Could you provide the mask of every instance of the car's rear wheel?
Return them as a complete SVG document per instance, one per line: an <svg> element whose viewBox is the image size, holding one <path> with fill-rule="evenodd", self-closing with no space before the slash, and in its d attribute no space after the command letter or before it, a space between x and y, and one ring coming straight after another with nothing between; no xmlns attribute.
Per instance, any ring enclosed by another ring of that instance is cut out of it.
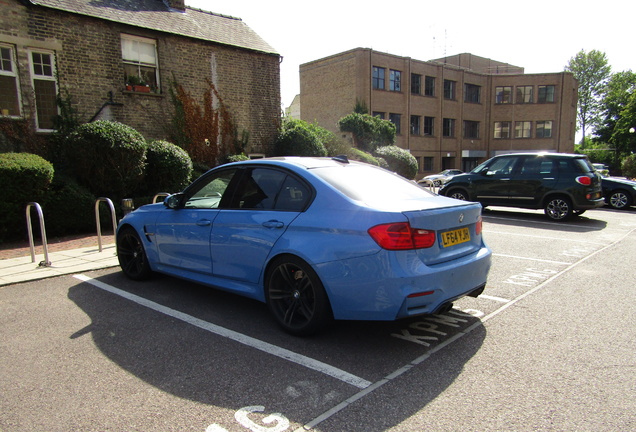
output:
<svg viewBox="0 0 636 432"><path fill-rule="evenodd" d="M271 265L266 277L265 287L267 304L277 323L288 333L300 336L305 336L313 334L325 327L332 319L332 313L328 298L321 282L311 266L297 257L288 255L277 258Z"/></svg>
<svg viewBox="0 0 636 432"><path fill-rule="evenodd" d="M632 200L630 195L623 191L614 191L609 197L609 204L612 208L617 209L624 209L631 206L631 202Z"/></svg>
<svg viewBox="0 0 636 432"><path fill-rule="evenodd" d="M121 229L118 235L116 244L118 260L124 274L131 279L136 280L144 280L149 278L152 273L143 245L139 236L133 228L127 227Z"/></svg>
<svg viewBox="0 0 636 432"><path fill-rule="evenodd" d="M433 182L433 186L436 187L440 187L441 185L441 181L439 180L434 180Z"/></svg>
<svg viewBox="0 0 636 432"><path fill-rule="evenodd" d="M454 190L450 190L447 196L456 199L460 200L467 201L469 200L468 195L466 192L460 189L452 189Z"/></svg>
<svg viewBox="0 0 636 432"><path fill-rule="evenodd" d="M552 220L557 221L561 221L569 219L573 214L573 210L571 202L568 197L551 197L546 203L544 209L546 216Z"/></svg>

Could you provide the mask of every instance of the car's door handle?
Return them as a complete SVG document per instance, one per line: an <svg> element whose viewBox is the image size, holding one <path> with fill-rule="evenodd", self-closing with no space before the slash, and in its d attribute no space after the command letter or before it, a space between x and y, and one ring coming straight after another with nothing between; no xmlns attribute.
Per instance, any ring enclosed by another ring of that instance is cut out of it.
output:
<svg viewBox="0 0 636 432"><path fill-rule="evenodd" d="M284 223L280 221L272 220L265 222L262 225L267 228L282 228L284 225Z"/></svg>
<svg viewBox="0 0 636 432"><path fill-rule="evenodd" d="M196 225L201 226L207 226L211 225L211 221L207 219L201 219L203 220L198 220L196 223Z"/></svg>

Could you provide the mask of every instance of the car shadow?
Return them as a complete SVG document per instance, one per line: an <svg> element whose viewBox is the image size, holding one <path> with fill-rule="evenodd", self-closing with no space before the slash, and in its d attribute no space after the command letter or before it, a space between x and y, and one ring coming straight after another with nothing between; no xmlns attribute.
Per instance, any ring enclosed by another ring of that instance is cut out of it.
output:
<svg viewBox="0 0 636 432"><path fill-rule="evenodd" d="M527 223L535 223L543 229L559 231L567 231L584 232L601 231L607 227L607 222L594 218L594 213L600 209L591 210L562 222L553 221L546 217L542 210L538 210L516 209L512 210L505 207L487 207L483 209L482 214L487 222L493 224L515 226L523 225L524 227L528 227Z"/></svg>
<svg viewBox="0 0 636 432"><path fill-rule="evenodd" d="M250 347L229 340L81 281L69 289L68 296L91 320L91 324L68 335L70 339L91 337L96 347L115 364L144 382L172 395L199 403L236 410L259 403L286 416L291 421L306 423L361 390L352 386ZM397 385L402 393L417 395L411 398L400 398L400 403L386 405L371 398L362 405L374 412L375 423L347 430L381 431L400 423L419 411L446 389L461 374L464 364L481 348L487 332L476 317L453 310L442 316L411 318L394 322L337 321L322 333L306 339L284 334L272 320L265 305L256 301L158 274L149 282L133 283L117 272L96 278L101 282L194 317L325 363L375 383L416 360L422 358L449 338L463 336L425 361L427 365L407 372L406 379L391 380L391 392Z"/></svg>

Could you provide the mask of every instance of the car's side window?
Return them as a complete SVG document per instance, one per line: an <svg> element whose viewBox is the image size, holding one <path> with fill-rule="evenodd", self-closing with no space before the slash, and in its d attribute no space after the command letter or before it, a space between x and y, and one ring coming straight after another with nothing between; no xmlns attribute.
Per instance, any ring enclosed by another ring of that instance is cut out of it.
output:
<svg viewBox="0 0 636 432"><path fill-rule="evenodd" d="M507 175L511 174L517 159L516 157L505 157L495 160L488 168L488 174L495 175Z"/></svg>
<svg viewBox="0 0 636 432"><path fill-rule="evenodd" d="M218 208L230 183L236 172L236 170L225 170L209 177L205 179L205 181L198 185L197 191L188 198L185 202L184 207L188 208L205 209Z"/></svg>
<svg viewBox="0 0 636 432"><path fill-rule="evenodd" d="M243 209L250 209L271 210L275 208L276 199L287 174L276 170L260 168L255 168L245 172L237 189L237 207Z"/></svg>
<svg viewBox="0 0 636 432"><path fill-rule="evenodd" d="M278 199L276 205L276 210L295 211L303 211L311 198L311 192L305 185L293 177L287 175Z"/></svg>

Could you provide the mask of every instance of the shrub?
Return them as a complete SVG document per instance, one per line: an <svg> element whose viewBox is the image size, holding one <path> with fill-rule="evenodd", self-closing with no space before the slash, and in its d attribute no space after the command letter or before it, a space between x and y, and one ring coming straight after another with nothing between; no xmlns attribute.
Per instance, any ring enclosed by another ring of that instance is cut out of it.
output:
<svg viewBox="0 0 636 432"><path fill-rule="evenodd" d="M320 141L318 135L314 132L309 124L301 120L287 119L285 121L274 146L276 155L281 156L314 156L319 157L326 156L327 152L325 147Z"/></svg>
<svg viewBox="0 0 636 432"><path fill-rule="evenodd" d="M373 152L376 148L393 144L395 142L396 130L395 125L391 122L368 114L352 113L339 120L338 124L340 131L352 133L355 145L362 150Z"/></svg>
<svg viewBox="0 0 636 432"><path fill-rule="evenodd" d="M105 196L114 200L118 200L130 194L139 188L144 175L147 145L142 135L134 129L121 123L102 120L81 125L70 134L65 146L70 171L77 180L94 194L98 196Z"/></svg>
<svg viewBox="0 0 636 432"><path fill-rule="evenodd" d="M227 163L242 161L249 160L249 157L243 153L235 155L229 155L226 157Z"/></svg>
<svg viewBox="0 0 636 432"><path fill-rule="evenodd" d="M380 157L384 159L388 165L389 169L410 180L414 178L418 170L417 160L408 151L393 145L378 148L374 154L376 157Z"/></svg>
<svg viewBox="0 0 636 432"><path fill-rule="evenodd" d="M61 236L65 235L92 232L96 232L95 210L96 197L70 177L56 174L50 189L50 193L42 206L46 225L47 236ZM102 210L100 221L103 227L110 227L110 211L106 216Z"/></svg>
<svg viewBox="0 0 636 432"><path fill-rule="evenodd" d="M54 170L52 164L39 156L26 153L2 153L0 157L0 184L3 188L3 198L0 202L0 241L7 239L17 239L26 234L26 205L30 202L37 202L41 204L46 195L54 176Z"/></svg>
<svg viewBox="0 0 636 432"><path fill-rule="evenodd" d="M145 177L145 188L144 192L151 194L155 194L161 192L170 192L172 193L182 191L191 181L193 169L193 164L187 152L181 148L169 142L161 140L149 142L147 154Z"/></svg>
<svg viewBox="0 0 636 432"><path fill-rule="evenodd" d="M636 154L632 154L623 159L621 165L621 169L623 175L629 178L636 178Z"/></svg>
<svg viewBox="0 0 636 432"><path fill-rule="evenodd" d="M355 160L377 166L380 166L378 159L368 153L356 148L350 148L346 154L350 159Z"/></svg>

